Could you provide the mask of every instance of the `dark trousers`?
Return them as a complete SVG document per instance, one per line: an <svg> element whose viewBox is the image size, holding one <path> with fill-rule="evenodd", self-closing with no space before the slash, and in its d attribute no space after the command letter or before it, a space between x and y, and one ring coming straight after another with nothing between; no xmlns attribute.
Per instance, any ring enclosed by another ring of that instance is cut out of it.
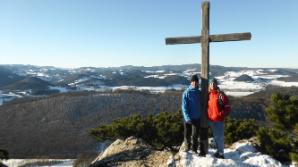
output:
<svg viewBox="0 0 298 167"><path fill-rule="evenodd" d="M187 149L192 149L192 150L197 152L198 146L198 137L200 126L200 120L192 120L191 122L193 123L189 124L188 124L184 122L184 139L186 146Z"/></svg>

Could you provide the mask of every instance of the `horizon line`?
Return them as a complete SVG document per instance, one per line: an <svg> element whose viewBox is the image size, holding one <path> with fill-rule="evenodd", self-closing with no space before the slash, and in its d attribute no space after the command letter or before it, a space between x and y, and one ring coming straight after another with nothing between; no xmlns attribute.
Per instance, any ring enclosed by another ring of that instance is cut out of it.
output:
<svg viewBox="0 0 298 167"><path fill-rule="evenodd" d="M0 63L0 66L20 66L27 66L44 67L52 67L62 69L71 69L88 68L118 68L130 66L135 67L141 67L148 68L153 67L170 66L175 66L192 65L202 65L199 63L193 63L177 64L173 64L155 65L150 66L142 65L127 65L109 66L88 66L70 67L65 67L50 65L43 65L25 64L4 64ZM287 69L298 69L298 67L262 67L258 66L254 67L244 66L229 66L213 64L210 64L210 68L212 66L219 66L229 68L249 68L253 69L258 68L264 68L268 69L272 68Z"/></svg>

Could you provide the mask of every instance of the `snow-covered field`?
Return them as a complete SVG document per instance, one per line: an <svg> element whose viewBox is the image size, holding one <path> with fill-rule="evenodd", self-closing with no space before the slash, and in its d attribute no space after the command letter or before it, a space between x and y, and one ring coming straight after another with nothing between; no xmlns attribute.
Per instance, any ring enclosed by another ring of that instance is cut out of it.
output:
<svg viewBox="0 0 298 167"><path fill-rule="evenodd" d="M69 91L67 88L59 86L49 86L49 89L52 90L57 90L61 93L65 93Z"/></svg>
<svg viewBox="0 0 298 167"><path fill-rule="evenodd" d="M8 159L10 160L6 160L2 161L3 164L8 166L9 167L29 166L32 167L72 167L74 163L75 160L73 159Z"/></svg>
<svg viewBox="0 0 298 167"><path fill-rule="evenodd" d="M182 90L186 88L186 85L174 85L170 86L163 86L157 87L141 86L124 86L110 87L107 89L112 89L113 91L118 90L129 90L131 89L141 91L149 91L153 93L162 93L168 90Z"/></svg>
<svg viewBox="0 0 298 167"><path fill-rule="evenodd" d="M177 85L165 86L158 86L154 87L146 86L101 86L96 88L92 87L84 86L78 87L78 90L94 91L101 92L110 91L125 90L129 90L144 91L148 91L152 93L163 93L168 90L184 90L187 86L188 85L175 84Z"/></svg>
<svg viewBox="0 0 298 167"><path fill-rule="evenodd" d="M243 142L238 142L234 143L234 145L229 148L225 148L225 159L219 159L212 157L215 152L215 150L213 149L209 149L209 153L205 157L201 157L191 152L179 152L180 158L181 158L177 165L179 164L180 165L184 167L287 167L287 166L282 164L278 161L267 155L262 154L255 149L249 141L241 141ZM293 164L288 166L294 167L295 165Z"/></svg>
<svg viewBox="0 0 298 167"><path fill-rule="evenodd" d="M3 93L0 89L0 106L4 104L3 103L10 101L16 98L20 98L24 96L25 94L26 96L26 92L22 92L12 93L14 92Z"/></svg>
<svg viewBox="0 0 298 167"><path fill-rule="evenodd" d="M0 89L0 106L3 105L3 100L2 91Z"/></svg>
<svg viewBox="0 0 298 167"><path fill-rule="evenodd" d="M216 77L219 81L219 87L223 90L229 95L234 96L246 96L257 92L265 89L268 85L272 85L284 87L289 87L293 86L298 87L298 82L288 82L276 80L279 78L283 78L290 77L287 75L273 74L271 73L276 71L275 69L263 70L259 69L261 70L245 70L237 72L227 72L222 76ZM254 81L250 82L240 81L235 81L236 78L241 76L242 75L247 75L253 79Z"/></svg>

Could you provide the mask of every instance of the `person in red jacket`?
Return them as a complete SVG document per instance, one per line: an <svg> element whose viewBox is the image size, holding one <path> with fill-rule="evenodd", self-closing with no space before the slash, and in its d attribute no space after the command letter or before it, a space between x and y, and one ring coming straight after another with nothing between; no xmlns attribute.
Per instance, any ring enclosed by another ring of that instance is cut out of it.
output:
<svg viewBox="0 0 298 167"><path fill-rule="evenodd" d="M230 112L230 108L227 96L219 89L217 80L216 79L212 79L209 83L209 90L208 111L208 119L210 120L210 124L215 142L217 151L214 155L216 158L220 158L224 159L224 119L226 115Z"/></svg>

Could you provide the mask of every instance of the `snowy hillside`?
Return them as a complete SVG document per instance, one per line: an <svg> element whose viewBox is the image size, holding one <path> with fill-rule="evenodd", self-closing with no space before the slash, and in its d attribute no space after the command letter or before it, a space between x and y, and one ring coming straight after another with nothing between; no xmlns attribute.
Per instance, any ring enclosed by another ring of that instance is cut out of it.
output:
<svg viewBox="0 0 298 167"><path fill-rule="evenodd" d="M284 87L292 87L290 86L298 87L298 79L297 82L289 82L277 80L281 78L286 78L290 76L288 75L283 75L277 72L277 69L249 69L251 70L232 71L226 72L223 76L219 76L215 77L219 80L220 85L219 85L222 90L225 90L228 95L235 96L244 96L249 95L264 89L269 85L272 85ZM243 76L243 75L247 75L253 79L253 81L247 81L249 82L241 81L235 81L237 78Z"/></svg>

